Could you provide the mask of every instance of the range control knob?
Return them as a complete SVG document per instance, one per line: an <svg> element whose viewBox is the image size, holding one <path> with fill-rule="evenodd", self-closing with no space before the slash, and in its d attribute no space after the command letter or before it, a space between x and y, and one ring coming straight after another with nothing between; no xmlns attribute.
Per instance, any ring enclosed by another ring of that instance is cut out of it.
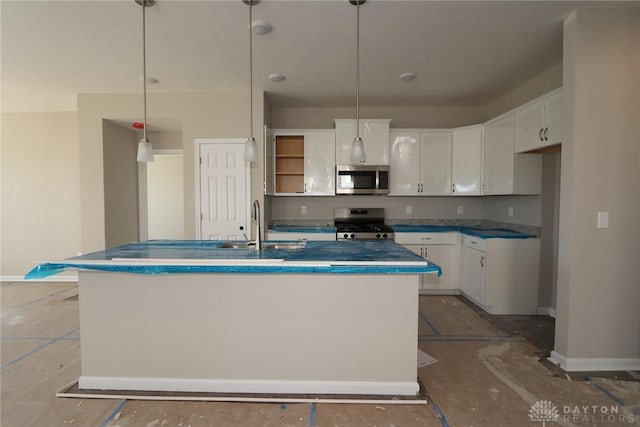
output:
<svg viewBox="0 0 640 427"><path fill-rule="evenodd" d="M355 234L353 232L350 236L351 239L354 239L355 238Z"/></svg>
<svg viewBox="0 0 640 427"><path fill-rule="evenodd" d="M380 239L381 237L380 233L377 233L376 236L377 239Z"/></svg>
<svg viewBox="0 0 640 427"><path fill-rule="evenodd" d="M383 235L383 239L384 237L385 239L388 237L387 233L384 233Z"/></svg>
<svg viewBox="0 0 640 427"><path fill-rule="evenodd" d="M348 239L348 234L344 233L346 234L343 235L344 239Z"/></svg>

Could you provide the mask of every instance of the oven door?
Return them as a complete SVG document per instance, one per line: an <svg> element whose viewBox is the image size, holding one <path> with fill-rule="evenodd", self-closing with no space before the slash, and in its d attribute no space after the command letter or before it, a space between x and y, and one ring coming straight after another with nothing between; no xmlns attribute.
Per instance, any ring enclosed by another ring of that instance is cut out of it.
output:
<svg viewBox="0 0 640 427"><path fill-rule="evenodd" d="M370 166L349 165L345 166L336 166L336 194L388 194L389 191L388 166Z"/></svg>

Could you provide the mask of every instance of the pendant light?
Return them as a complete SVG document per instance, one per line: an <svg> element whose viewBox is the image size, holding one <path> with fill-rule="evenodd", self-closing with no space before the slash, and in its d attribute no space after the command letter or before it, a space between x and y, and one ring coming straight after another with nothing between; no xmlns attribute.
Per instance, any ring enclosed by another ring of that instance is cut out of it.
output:
<svg viewBox="0 0 640 427"><path fill-rule="evenodd" d="M147 137L147 86L146 63L146 8L154 5L156 0L134 0L138 4L142 6L142 31L143 35L142 39L143 43L143 87L144 109L143 134L143 138L139 141L137 153L137 162L153 162L154 160L152 146Z"/></svg>
<svg viewBox="0 0 640 427"><path fill-rule="evenodd" d="M356 136L352 142L350 154L350 161L355 162L365 162L365 153L363 141L360 135L359 116L359 6L367 1L365 0L349 0L349 3L356 6L357 11L356 16Z"/></svg>
<svg viewBox="0 0 640 427"><path fill-rule="evenodd" d="M252 162L258 161L258 157L257 144L253 132L253 110L252 69L252 7L260 1L258 0L243 0L243 2L249 6L249 23L248 27L249 33L249 78L250 88L249 92L250 104L250 113L249 126L250 136L245 143L244 150L244 160Z"/></svg>

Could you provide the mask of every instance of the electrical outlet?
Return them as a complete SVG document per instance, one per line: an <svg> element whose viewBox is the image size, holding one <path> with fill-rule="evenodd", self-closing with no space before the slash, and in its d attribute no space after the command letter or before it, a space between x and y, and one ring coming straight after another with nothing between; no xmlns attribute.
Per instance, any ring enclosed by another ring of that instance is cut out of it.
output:
<svg viewBox="0 0 640 427"><path fill-rule="evenodd" d="M411 205L407 205L406 208L406 213L407 215L411 215L412 213L412 207Z"/></svg>
<svg viewBox="0 0 640 427"><path fill-rule="evenodd" d="M307 215L307 207L306 205L302 205L301 208L301 215Z"/></svg>
<svg viewBox="0 0 640 427"><path fill-rule="evenodd" d="M598 212L597 215L597 228L601 229L605 229L609 227L609 213L610 212L607 211L603 212Z"/></svg>
<svg viewBox="0 0 640 427"><path fill-rule="evenodd" d="M514 211L513 206L509 206L508 209L508 215L509 217L513 217L514 213Z"/></svg>
<svg viewBox="0 0 640 427"><path fill-rule="evenodd" d="M462 215L464 213L464 209L463 205L458 205L457 210L457 214Z"/></svg>

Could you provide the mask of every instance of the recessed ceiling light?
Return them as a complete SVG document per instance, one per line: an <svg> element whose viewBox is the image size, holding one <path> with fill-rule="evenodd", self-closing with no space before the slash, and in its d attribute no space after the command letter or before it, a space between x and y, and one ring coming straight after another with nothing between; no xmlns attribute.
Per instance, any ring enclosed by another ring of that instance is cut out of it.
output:
<svg viewBox="0 0 640 427"><path fill-rule="evenodd" d="M415 73L412 73L408 72L410 73L403 73L399 75L400 80L405 81L409 81L413 80L417 77Z"/></svg>
<svg viewBox="0 0 640 427"><path fill-rule="evenodd" d="M254 33L257 34L262 35L270 33L272 30L272 26L268 22L257 20L253 20L251 26L252 28Z"/></svg>
<svg viewBox="0 0 640 427"><path fill-rule="evenodd" d="M272 81L276 82L280 82L286 79L286 76L282 74L278 73L273 73L268 75L268 78Z"/></svg>

